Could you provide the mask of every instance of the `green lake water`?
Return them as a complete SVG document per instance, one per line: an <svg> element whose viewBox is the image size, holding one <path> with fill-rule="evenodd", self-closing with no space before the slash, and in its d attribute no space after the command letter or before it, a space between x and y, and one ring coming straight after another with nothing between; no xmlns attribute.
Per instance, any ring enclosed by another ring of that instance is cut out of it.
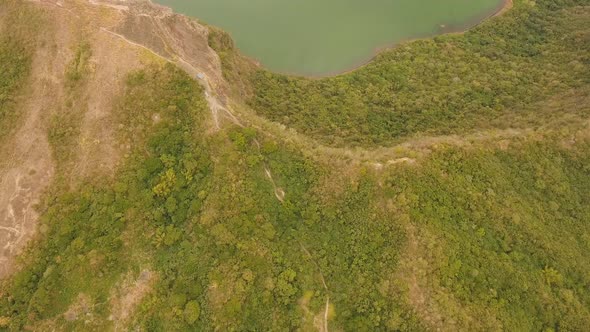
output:
<svg viewBox="0 0 590 332"><path fill-rule="evenodd" d="M183 13L219 27L230 33L242 53L260 62L265 67L276 72L315 76L331 75L358 67L373 57L379 49L407 40L465 29L497 11L502 5L503 0L153 0L156 2L173 8L176 12Z"/></svg>

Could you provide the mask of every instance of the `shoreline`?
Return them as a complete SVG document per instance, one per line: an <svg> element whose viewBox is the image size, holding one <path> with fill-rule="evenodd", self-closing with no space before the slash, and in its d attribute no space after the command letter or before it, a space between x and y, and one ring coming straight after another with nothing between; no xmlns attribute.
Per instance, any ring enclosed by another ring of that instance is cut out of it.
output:
<svg viewBox="0 0 590 332"><path fill-rule="evenodd" d="M277 74L292 77L314 80L318 80L335 77L352 73L369 65L378 57L383 53L412 42L434 38L438 36L453 35L461 35L493 18L501 16L510 10L513 6L513 0L502 0L501 4L496 7L493 12L472 19L461 26L453 29L452 27L445 31L421 37L410 38L380 47L376 48L370 57L347 69L340 71L314 75L315 74L300 74L292 72L273 70L268 68L257 59L243 53L236 47L240 57L245 58L259 68L266 71ZM148 3L156 8L173 13L175 13L174 9L165 5L156 3L155 0L147 0ZM205 26L212 26L198 18L183 14L177 13L178 14L197 21ZM448 27L442 26L441 29L447 29ZM215 26L215 27L224 31L222 28Z"/></svg>
<svg viewBox="0 0 590 332"><path fill-rule="evenodd" d="M504 0L502 8L489 18L493 17L497 17L502 15L509 11L509 10L513 8L514 4L514 1L512 0Z"/></svg>
<svg viewBox="0 0 590 332"><path fill-rule="evenodd" d="M501 4L495 8L494 12L486 15L479 19L473 19L471 23L465 24L462 28L452 29L448 31L427 36L407 39L393 44L377 48L373 54L369 59L364 61L359 65L346 70L337 72L320 75L306 75L284 72L273 71L261 65L262 68L271 72L292 77L296 77L314 80L318 80L335 77L352 73L369 65L378 57L383 53L412 42L431 39L439 36L452 35L461 35L485 23L490 19L501 16L508 12L512 8L514 4L513 0L503 0ZM258 64L259 62L253 59ZM253 58L247 57L249 59Z"/></svg>

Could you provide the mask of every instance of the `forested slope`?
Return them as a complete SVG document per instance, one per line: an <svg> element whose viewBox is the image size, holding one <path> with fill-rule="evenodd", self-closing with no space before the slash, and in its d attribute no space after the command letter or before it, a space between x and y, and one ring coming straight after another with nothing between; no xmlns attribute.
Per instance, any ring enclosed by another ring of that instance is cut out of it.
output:
<svg viewBox="0 0 590 332"><path fill-rule="evenodd" d="M390 144L412 136L453 134L493 127L523 126L542 123L545 114L538 114L538 105L558 93L579 88L590 81L589 55L590 51L588 9L586 1L566 0L542 0L533 2L516 0L512 9L504 15L494 18L463 34L446 35L404 44L382 53L363 68L342 76L313 80L276 74L262 70L254 70L247 78L246 100L257 113L312 137L325 144L340 146L360 145L367 146ZM231 56L226 62L228 71L241 66L232 64Z"/></svg>
<svg viewBox="0 0 590 332"><path fill-rule="evenodd" d="M590 217L590 142L587 128L577 134L575 146L563 146L559 141L569 139L556 134L518 140L505 148L475 146L468 149L441 147L418 165L396 166L382 173L358 168L347 178L323 164L305 158L287 147L265 139L253 131L235 128L218 137L203 138L199 120L207 113L200 89L179 71L170 66L138 72L129 77L127 92L120 105L121 120L129 130L120 135L134 135L135 151L110 185L82 185L72 192L49 192L41 222L47 231L28 255L26 268L12 277L1 306L14 330L27 325L101 329L113 325L107 318L118 315L116 290L126 280L148 275L153 288L135 315L135 324L149 330L194 329L278 330L313 327L313 313L321 313L329 295L331 308L330 326L347 330L455 328L468 329L539 329L556 328L581 331L590 322L588 284ZM263 162L268 162L286 194L284 203L277 201L263 171ZM91 313L91 318L68 320L66 313L79 301L88 301L78 314ZM159 111L162 121L151 126L151 113ZM262 151L254 144L254 138L262 140Z"/></svg>
<svg viewBox="0 0 590 332"><path fill-rule="evenodd" d="M379 133L369 126L367 140L358 140L365 122L351 107L357 104L367 108L377 105L352 91L370 86L390 86L400 77L395 70L419 70L402 58L432 52L442 57L434 68L447 68L453 76L469 77L474 69L459 69L461 62L436 51L443 40L464 45L475 34L487 31L490 45L504 44L493 36L513 33L485 25L468 34L412 43L384 55L365 68L345 76L313 81L255 71L253 88L249 79L253 68L226 46L232 44L216 29L209 40L221 54L228 79L235 89L249 93L254 111L277 120L263 100L271 97L282 100L280 112L296 112L293 102L326 103L327 99L290 88L334 91L336 82L346 82L341 95L332 95L333 107L348 113L357 133L340 130L340 118L310 115L312 131L302 131L321 141L337 144L374 144L414 136L402 150L408 157L386 161L354 159L345 154L336 158L313 151L293 140L287 131L280 136L242 123L266 121L246 112L235 114L240 121L222 121L219 130L211 122L212 112L203 87L183 70L151 53L138 53L142 64L121 76L121 89L111 101L110 117L99 124L112 127L120 162L112 173L86 177L75 175L83 128L76 116L77 107L64 108L67 121L49 115L38 130L47 136L57 173L39 203L38 235L21 256L19 268L0 283L0 330L29 330L266 331L473 331L506 330L585 331L590 324L590 103L588 88L586 42L573 49L572 41L587 41L587 7L552 7L557 14L546 15L549 4L538 2L540 13L529 3L517 2L515 12L501 22L521 22L516 15L531 15L538 24L559 29L560 38L518 34L506 39L521 45L527 40L541 52L497 55L524 62L510 65L523 88L501 90L488 107L473 95L473 85L458 90L433 83L399 97L429 104L442 97L450 103L466 102L464 120L456 125L460 134L480 128L509 129L511 136L457 135L451 140L433 137L419 144L419 133L446 133L454 116L433 108L428 114L408 109L408 118L421 124L403 133L390 128ZM64 105L84 105L87 101L80 89L99 77L102 69L94 66L100 40L83 34L71 41L71 54L61 83L68 92ZM0 108L18 111L31 70L2 74ZM50 19L65 10L6 0L0 3L0 13L25 13ZM4 68L28 46L18 39L0 44L0 68ZM90 17L89 31L99 15L89 15L81 0L68 8ZM552 67L560 51L569 67ZM480 80L493 87L500 82L491 76ZM391 98L399 93L381 91L376 98ZM25 56L22 68L34 65ZM499 104L496 116L486 115ZM488 62L482 54L473 61ZM119 52L130 46L121 41ZM394 120L388 112L375 112Z"/></svg>

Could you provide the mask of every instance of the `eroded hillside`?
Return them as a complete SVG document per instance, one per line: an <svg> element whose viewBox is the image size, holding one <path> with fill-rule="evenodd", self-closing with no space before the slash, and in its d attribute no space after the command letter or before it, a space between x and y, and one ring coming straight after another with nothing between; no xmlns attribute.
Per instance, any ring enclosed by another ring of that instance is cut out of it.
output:
<svg viewBox="0 0 590 332"><path fill-rule="evenodd" d="M7 72L5 80L14 78L16 82L10 84L26 86L20 93L14 93L7 86L6 114L2 121L7 134L2 137L4 160L2 186L3 234L3 274L12 266L11 259L34 233L37 216L34 207L43 192L56 176L74 183L97 176L112 175L121 157L130 147L131 142L116 142L112 107L121 93L127 74L148 64L169 61L178 63L193 75L203 72L214 86L221 85L219 64L215 54L207 45L206 28L163 9L139 2L126 6L79 1L43 1L20 4L7 0L3 5L3 28L6 46L16 48L3 50L3 59L11 71ZM20 66L25 73L13 73ZM189 45L176 45L190 39ZM22 43L25 47L13 46L12 43ZM13 100L11 93L18 96Z"/></svg>
<svg viewBox="0 0 590 332"><path fill-rule="evenodd" d="M588 72L588 8L575 1L555 1L554 15L544 16L548 1L540 1L536 10L528 1L515 1L514 9L472 33L415 42L385 53L359 72L317 81L270 74L237 53L229 36L219 30L144 1L36 1L0 0L0 262L0 330L253 330L352 331L397 330L584 330L590 323L590 167L590 102ZM398 121L400 112L409 119L425 119L426 123L407 127L408 133L375 126ZM466 60L475 47L479 53L474 63L483 78L477 81L456 64ZM530 35L514 37L504 28L515 25ZM446 49L432 61L415 57ZM424 86L426 72L434 73L437 79ZM568 59L567 68L553 62L555 58ZM444 129L459 116L455 131ZM523 84L511 94L508 84ZM449 78L461 88L442 84ZM534 49L522 48L528 37ZM523 77L519 72L541 66ZM494 72L506 80L493 80Z"/></svg>

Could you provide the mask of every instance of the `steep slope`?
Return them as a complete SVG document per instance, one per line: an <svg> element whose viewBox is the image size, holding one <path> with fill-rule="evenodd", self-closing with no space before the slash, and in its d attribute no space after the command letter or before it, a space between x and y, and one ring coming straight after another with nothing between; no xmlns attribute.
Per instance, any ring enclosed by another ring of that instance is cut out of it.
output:
<svg viewBox="0 0 590 332"><path fill-rule="evenodd" d="M0 330L283 330L328 331L584 330L590 323L590 118L589 82L579 67L587 66L587 55L563 45L588 39L587 9L566 1L554 4L572 24L565 30L559 52L572 61L571 87L559 80L547 87L542 102L522 100L528 113L513 122L521 104L507 110L490 125L464 128L452 135L395 136L400 144L366 148L322 146L313 132L296 133L266 119L266 106L251 101L278 92L285 112L292 112L300 97L284 84L321 85L321 91L331 91L333 81L351 80L351 89L383 82L372 76L353 82L369 70L388 67L379 59L368 69L324 81L309 81L263 73L235 51L227 34L143 1L21 1L0 1L2 33L12 37L0 41L2 68L24 69L1 72L0 125L14 128L0 142L9 163L0 165L2 192L13 196L13 184L24 175L28 208L27 235L19 234L19 247L13 245L20 222L5 218L0 233L3 257L11 260L20 252L20 264L6 265L0 291ZM38 19L43 30L15 24L25 15ZM551 47L543 57L527 59L531 67L557 55ZM0 210L13 211L16 200L0 199ZM410 54L421 54L421 42L405 46ZM272 87L267 89L250 79L263 77ZM425 96L439 91L435 84L419 93ZM313 129L322 130L324 124L320 118ZM529 3L515 2L519 12ZM537 13L536 20L554 20ZM533 79L524 89L541 84ZM16 156L23 145L29 152ZM359 99L364 108L372 104Z"/></svg>
<svg viewBox="0 0 590 332"><path fill-rule="evenodd" d="M9 259L22 248L35 232L37 215L33 206L38 203L42 193L58 174L61 182L75 182L83 178L111 172L117 161L117 154L108 120L110 101L117 92L117 87L127 71L133 68L138 61L136 52L132 51L136 59L129 61L129 53L113 47L111 42L80 28L91 24L78 16L58 7L50 9L51 4L34 5L12 1L3 1L2 7L8 18L2 27L8 34L9 43L2 45L16 44L19 48L26 73L18 76L8 71L6 79L20 78L23 89L9 92L7 102L2 106L9 108L15 116L2 118L2 124L11 129L3 139L2 153L6 155L6 163L0 172L3 186L2 194L3 226L13 230L6 243L3 259ZM89 61L89 50L85 45L91 41L99 52ZM3 57L3 68L12 68L16 65L7 57ZM12 264L7 262L2 268L9 269ZM120 60L115 63L111 61L116 57Z"/></svg>
<svg viewBox="0 0 590 332"><path fill-rule="evenodd" d="M204 28L166 10L140 1L131 7L106 7L84 1L44 1L20 4L14 1L4 1L2 27L5 32L2 53L3 76L2 118L2 152L5 156L1 172L3 189L0 194L3 246L1 258L3 263L1 274L10 269L12 258L33 235L37 218L34 206L53 177L57 166L58 182L68 185L77 183L81 180L113 173L121 157L132 142L116 142L112 114L113 104L121 92L127 73L150 62L175 61L195 75L203 72L214 87L220 84L216 55L207 46ZM137 28L152 40L143 41L131 31L127 31L130 26ZM161 40L166 34L167 46L161 50L150 41ZM144 16L143 10L162 20L141 20L153 16ZM139 47L133 43L134 38L147 45ZM191 44L176 46L183 40L192 40ZM153 59L154 54L162 59ZM17 86L26 86L19 91Z"/></svg>
<svg viewBox="0 0 590 332"><path fill-rule="evenodd" d="M27 241L34 233L36 213L33 207L38 200L41 192L48 185L53 169L47 141L40 127L43 105L49 100L48 95L56 92L54 83L51 78L53 68L46 48L35 49L37 40L47 37L39 34L41 19L34 10L27 8L4 8L0 30L2 34L0 57L2 67L0 89L0 139L2 159L0 166L0 244L0 278L11 271L14 256L21 251ZM22 19L29 20L29 25L22 24ZM20 89L24 90L22 94L18 93Z"/></svg>

